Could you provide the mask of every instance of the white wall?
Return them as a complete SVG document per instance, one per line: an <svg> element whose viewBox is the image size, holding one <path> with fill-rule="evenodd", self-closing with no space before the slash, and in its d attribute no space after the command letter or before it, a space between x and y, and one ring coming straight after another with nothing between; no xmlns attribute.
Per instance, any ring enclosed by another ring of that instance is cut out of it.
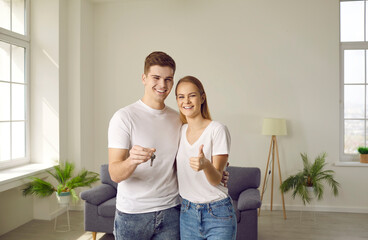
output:
<svg viewBox="0 0 368 240"><path fill-rule="evenodd" d="M93 158L93 140L94 136L93 129L94 124L93 114L94 102L93 93L94 84L93 80L93 6L91 2L86 0L68 0L66 6L66 42L66 66L67 98L62 100L67 103L67 153L66 159L75 163L77 169L84 168L98 171L99 168L94 169Z"/></svg>
<svg viewBox="0 0 368 240"><path fill-rule="evenodd" d="M31 16L30 20L32 23L30 30L31 36L30 42L31 49L30 88L31 103L30 105L31 127L31 162L37 162L46 163L50 161L57 161L59 158L59 14L58 16L59 5L58 1L50 1L46 2L37 0L32 2L31 7Z"/></svg>
<svg viewBox="0 0 368 240"><path fill-rule="evenodd" d="M336 171L336 179L341 183L342 189L339 198L334 198L327 191L323 201L313 204L323 210L343 211L368 210L368 192L355 187L357 183L367 182L366 168L333 167L333 163L339 160L339 2L334 0L319 1L315 0L306 1L284 0L280 1L262 0L255 1L233 0L229 1L213 0L201 0L175 1L171 0L141 1L127 0L123 1L104 1L94 5L94 120L95 148L94 153L96 166L107 162L107 143L106 138L109 119L116 110L135 101L143 95L143 87L140 81L144 59L153 50L162 50L171 55L177 62L176 80L186 75L194 75L204 82L213 118L227 124L232 135L231 165L242 166L258 166L264 172L269 148L270 136L261 136L262 118L267 117L287 118L288 136L278 138L282 174L284 179L303 167L299 152L307 152L312 158L325 150L328 154L328 167ZM293 209L302 203L298 200L293 200L288 193L285 197L286 205ZM176 108L174 93L167 100L169 106ZM275 190L274 204L281 205L281 196ZM270 184L264 200L265 207L270 201ZM278 174L275 178L277 188Z"/></svg>
<svg viewBox="0 0 368 240"><path fill-rule="evenodd" d="M81 107L80 111L81 117L81 134L82 138L81 145L81 166L87 169L99 172L100 168L94 164L94 139L95 137L94 130L94 75L93 67L94 60L94 41L93 34L94 30L93 23L93 3L89 1L83 0L81 3L81 26L80 33L81 37L80 42L81 60L80 64L81 72L81 87L80 91L81 99Z"/></svg>
<svg viewBox="0 0 368 240"><path fill-rule="evenodd" d="M0 236L5 233L33 219L33 198L26 198L22 196L21 187L17 187L0 193L0 210L1 214L0 217Z"/></svg>

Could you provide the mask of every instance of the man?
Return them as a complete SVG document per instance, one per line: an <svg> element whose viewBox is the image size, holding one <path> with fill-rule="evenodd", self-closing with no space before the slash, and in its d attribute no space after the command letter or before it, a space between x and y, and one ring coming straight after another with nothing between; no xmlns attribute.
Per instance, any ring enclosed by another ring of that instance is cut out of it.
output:
<svg viewBox="0 0 368 240"><path fill-rule="evenodd" d="M142 82L144 86L144 95L142 99L128 106L117 111L111 119L108 132L109 162L109 170L112 180L118 183L114 233L116 240L125 239L180 239L179 228L179 217L180 213L177 180L175 169L175 157L178 147L181 123L177 112L165 105L164 101L169 94L173 86L173 80L176 67L175 61L168 55L162 52L152 52L145 60L144 74L142 74Z"/></svg>

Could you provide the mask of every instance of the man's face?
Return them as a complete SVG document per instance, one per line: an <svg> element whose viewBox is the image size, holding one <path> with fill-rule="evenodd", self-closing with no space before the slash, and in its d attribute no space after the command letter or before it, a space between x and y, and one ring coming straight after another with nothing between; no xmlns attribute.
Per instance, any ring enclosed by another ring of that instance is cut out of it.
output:
<svg viewBox="0 0 368 240"><path fill-rule="evenodd" d="M142 74L142 81L145 87L145 95L150 101L154 101L162 104L169 94L173 86L173 81L174 73L173 69L167 66L163 67L158 65L153 65L155 66L151 66L147 74Z"/></svg>

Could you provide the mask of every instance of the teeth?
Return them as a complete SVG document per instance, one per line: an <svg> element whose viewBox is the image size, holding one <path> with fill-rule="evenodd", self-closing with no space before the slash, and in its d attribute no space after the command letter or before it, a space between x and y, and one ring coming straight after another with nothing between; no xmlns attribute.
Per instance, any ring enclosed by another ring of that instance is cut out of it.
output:
<svg viewBox="0 0 368 240"><path fill-rule="evenodd" d="M184 107L184 109L191 109L193 107Z"/></svg>
<svg viewBox="0 0 368 240"><path fill-rule="evenodd" d="M158 92L163 93L166 91L164 90L157 90Z"/></svg>

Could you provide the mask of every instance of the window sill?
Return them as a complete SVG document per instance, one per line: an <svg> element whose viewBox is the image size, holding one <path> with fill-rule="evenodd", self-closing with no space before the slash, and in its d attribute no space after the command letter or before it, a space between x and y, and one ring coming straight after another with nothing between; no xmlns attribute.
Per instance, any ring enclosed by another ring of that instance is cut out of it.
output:
<svg viewBox="0 0 368 240"><path fill-rule="evenodd" d="M43 177L47 176L45 171L51 169L55 165L53 164L39 164L33 163L35 164L29 164L16 167L3 170L0 170L0 192L1 192L14 188L18 187L27 183L31 181L30 180L29 177L32 176Z"/></svg>
<svg viewBox="0 0 368 240"><path fill-rule="evenodd" d="M353 162L336 162L335 161L334 166L341 167L368 167L368 164L367 163Z"/></svg>

